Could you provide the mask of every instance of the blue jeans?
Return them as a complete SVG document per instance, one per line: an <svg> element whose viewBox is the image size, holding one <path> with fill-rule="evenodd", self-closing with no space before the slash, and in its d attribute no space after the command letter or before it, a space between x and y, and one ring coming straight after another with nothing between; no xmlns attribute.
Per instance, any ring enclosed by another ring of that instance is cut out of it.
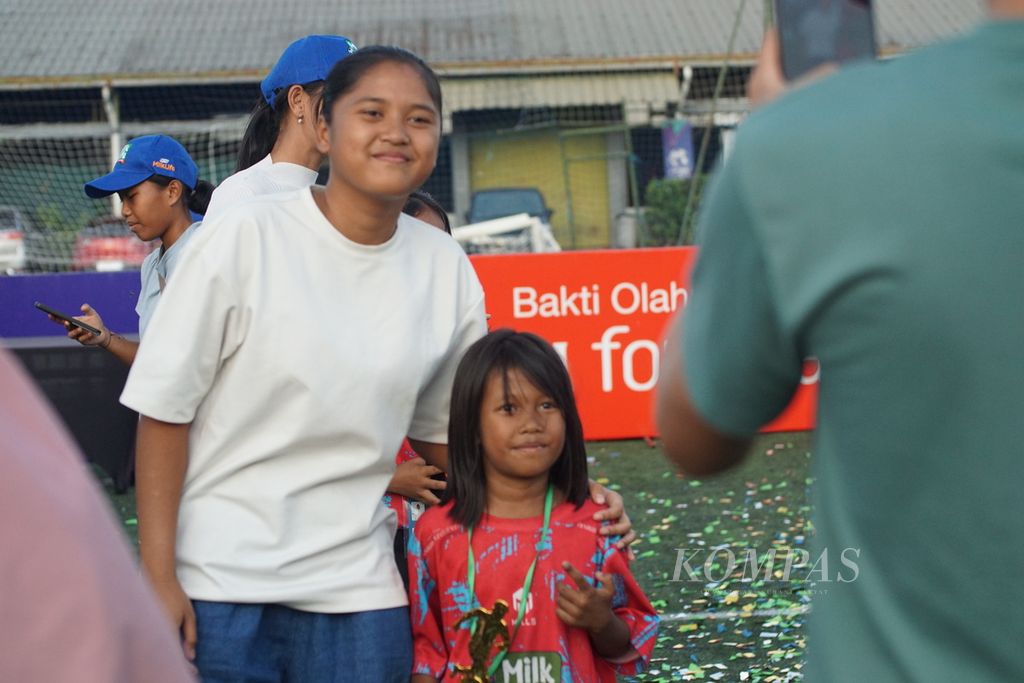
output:
<svg viewBox="0 0 1024 683"><path fill-rule="evenodd" d="M195 663L204 683L408 683L412 669L412 639L407 607L357 613L329 614L305 612L279 605L193 601L197 622L198 638Z"/></svg>

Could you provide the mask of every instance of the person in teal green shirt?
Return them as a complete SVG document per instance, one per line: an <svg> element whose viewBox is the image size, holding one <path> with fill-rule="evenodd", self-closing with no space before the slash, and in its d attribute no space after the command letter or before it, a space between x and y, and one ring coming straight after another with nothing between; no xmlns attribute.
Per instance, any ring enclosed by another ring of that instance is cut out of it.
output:
<svg viewBox="0 0 1024 683"><path fill-rule="evenodd" d="M816 356L821 364L814 489L815 559L828 552L829 569L813 600L808 633L807 681L1024 681L1024 611L1019 600L1024 559L1024 39L1024 0L988 3L994 20L958 38L888 62L857 66L793 92L750 116L738 133L734 153L718 174L700 220L701 249L687 308L670 335L658 398L658 420L667 456L687 473L705 476L740 462L752 435L786 406L800 382L802 358ZM857 571L840 562L844 550Z"/></svg>

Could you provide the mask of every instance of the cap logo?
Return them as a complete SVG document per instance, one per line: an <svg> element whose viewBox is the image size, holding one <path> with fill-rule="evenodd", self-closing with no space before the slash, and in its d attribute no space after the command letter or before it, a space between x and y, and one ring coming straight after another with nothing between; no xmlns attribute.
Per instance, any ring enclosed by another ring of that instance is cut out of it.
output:
<svg viewBox="0 0 1024 683"><path fill-rule="evenodd" d="M162 158L158 160L153 162L152 161L152 166L158 168L171 172L175 172L175 166L171 163L169 159Z"/></svg>
<svg viewBox="0 0 1024 683"><path fill-rule="evenodd" d="M118 159L116 163L120 164L124 164L127 156L131 147L131 143L129 143L124 145L121 151Z"/></svg>

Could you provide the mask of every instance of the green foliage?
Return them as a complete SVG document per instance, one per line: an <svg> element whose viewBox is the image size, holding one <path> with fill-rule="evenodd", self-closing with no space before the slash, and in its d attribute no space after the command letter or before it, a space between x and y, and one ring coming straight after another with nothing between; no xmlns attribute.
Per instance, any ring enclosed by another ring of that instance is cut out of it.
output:
<svg viewBox="0 0 1024 683"><path fill-rule="evenodd" d="M52 233L60 232L66 230L67 223L65 219L64 213L59 207L52 203L37 205L34 214L35 223L42 228L45 232Z"/></svg>
<svg viewBox="0 0 1024 683"><path fill-rule="evenodd" d="M32 215L35 228L31 249L26 245L30 270L45 271L59 271L66 270L71 262L73 247L78 230L96 215L94 207L88 206L86 210L73 205L60 206L52 202L42 202L37 205ZM102 203L92 202L98 206Z"/></svg>
<svg viewBox="0 0 1024 683"><path fill-rule="evenodd" d="M684 244L691 244L694 236L697 211L707 176L702 175L686 180L653 179L648 184L646 190L646 210L644 215L646 228L646 246L668 246L678 244L691 188L691 183L696 183L692 206L684 231Z"/></svg>

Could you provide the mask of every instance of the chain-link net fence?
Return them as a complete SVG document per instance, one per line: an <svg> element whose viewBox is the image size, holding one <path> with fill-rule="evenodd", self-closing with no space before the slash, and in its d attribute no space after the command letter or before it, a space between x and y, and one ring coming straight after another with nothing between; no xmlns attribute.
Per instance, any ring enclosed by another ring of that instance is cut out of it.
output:
<svg viewBox="0 0 1024 683"><path fill-rule="evenodd" d="M506 202L505 212L526 211L545 220L561 249L654 246L690 242L699 192L690 192L690 176L702 179L728 144L732 129L747 110L743 92L750 61L725 68L729 55L717 63L673 64L658 68L594 68L576 73L516 73L514 68L499 77L469 79L442 75L448 113L437 167L424 188L439 200L457 226L481 220L483 202ZM201 177L216 184L232 173L249 110L258 95L257 80L246 83L127 85L70 88L0 89L0 236L0 272L31 272L138 267L146 251L130 244L134 238L119 222L119 199L91 200L84 195L82 184L108 171L124 143L141 134L163 133L178 138L198 164ZM530 249L510 242L503 250Z"/></svg>

